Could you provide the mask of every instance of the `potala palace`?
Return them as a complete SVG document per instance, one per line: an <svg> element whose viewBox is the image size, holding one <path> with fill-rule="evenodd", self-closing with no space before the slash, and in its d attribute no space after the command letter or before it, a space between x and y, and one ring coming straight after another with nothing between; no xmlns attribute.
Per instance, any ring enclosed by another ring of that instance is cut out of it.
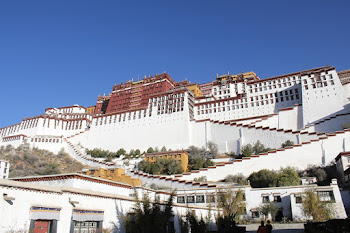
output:
<svg viewBox="0 0 350 233"><path fill-rule="evenodd" d="M101 148L107 150L116 151L121 148L146 150L150 147L166 147L174 150L185 149L192 145L205 148L209 141L216 143L220 152L234 152L238 154L243 146L249 143L253 144L258 140L266 146L272 148L280 148L281 144L287 140L294 141L295 147L285 149L279 149L242 162L236 169L235 165L228 166L229 170L240 170L239 172L247 173L251 170L267 167L273 168L288 165L304 168L308 164L327 164L333 160L339 152L350 150L349 132L341 127L345 123L350 123L348 101L350 85L347 72L341 80L335 68L327 66L261 80L252 72L235 75L226 75L218 76L215 81L204 84L192 84L187 81L175 82L167 73L145 78L140 81L131 81L113 86L112 92L107 96L98 97L96 106L86 108L76 105L69 107L47 108L44 114L24 119L20 123L0 129L0 145L19 145L25 141L33 147L50 150L57 153L62 147L74 157L85 163L93 163L84 152L86 148Z"/></svg>
<svg viewBox="0 0 350 233"><path fill-rule="evenodd" d="M187 80L176 82L166 73L149 76L137 81L130 81L113 86L111 94L97 97L96 106L84 107L77 105L66 107L51 107L46 109L44 114L23 119L20 123L0 129L0 146L12 145L16 147L26 142L31 147L49 150L56 153L63 149L77 160L92 167L117 168L115 164L96 159L87 154L86 149L100 148L105 150L116 151L121 148L146 150L150 147L169 148L175 151L181 151L192 145L207 148L209 141L217 144L220 153L240 153L244 145L253 144L258 140L267 147L276 148L272 151L221 163L207 168L170 176L152 175L126 168L126 174L135 179L140 179L142 184L136 191L159 195L163 201L171 192L155 191L144 187L147 182L178 189L175 203L176 215L182 216L189 207L204 215L209 212L214 216L218 211L213 195L220 189L220 185L207 182L195 182L194 179L205 176L211 181L223 180L227 175L240 173L247 175L265 168L277 170L288 166L305 169L309 164L323 166L336 160L342 162L339 166L343 173L343 182L349 182L350 150L350 130L343 126L350 124L350 70L337 72L334 67L326 66L260 80L254 72L218 75L214 81L202 84L192 83ZM0 191L5 201L0 202L0 219L6 220L7 225L0 226L0 233L12 228L20 229L34 229L38 221L49 222L52 232L84 232L80 222L88 222L93 229L114 228L116 232L122 229L120 215L132 208L134 202L132 185L83 174L74 173L31 177L19 177L11 179L0 180ZM337 218L347 218L336 179L328 186L306 185L287 187L256 189L249 186L234 187L245 191L247 218L255 218L257 213L257 206L267 200L276 201L280 207L281 214L289 219L303 219L300 203L298 198L305 189L311 188L320 193L327 200L334 200ZM294 142L294 146L279 148L287 140ZM8 211L17 211L21 217L8 215ZM214 203L214 207L208 208L208 203Z"/></svg>

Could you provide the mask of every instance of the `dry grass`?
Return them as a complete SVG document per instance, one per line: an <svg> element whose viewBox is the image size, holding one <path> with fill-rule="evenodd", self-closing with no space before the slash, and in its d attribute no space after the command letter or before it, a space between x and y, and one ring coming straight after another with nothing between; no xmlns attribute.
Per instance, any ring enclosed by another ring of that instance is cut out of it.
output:
<svg viewBox="0 0 350 233"><path fill-rule="evenodd" d="M11 165L9 177L17 177L39 175L45 175L76 172L80 171L84 168L88 167L78 162L72 158L66 153L63 150L56 154L46 150L35 149L30 149L28 145L24 144L16 148L9 145L5 147L0 147L0 159L9 161Z"/></svg>

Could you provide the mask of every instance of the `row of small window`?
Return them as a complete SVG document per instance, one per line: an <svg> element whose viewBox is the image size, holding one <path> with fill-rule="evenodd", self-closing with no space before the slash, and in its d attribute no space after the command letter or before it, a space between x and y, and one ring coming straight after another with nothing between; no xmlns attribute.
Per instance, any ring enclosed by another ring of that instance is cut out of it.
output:
<svg viewBox="0 0 350 233"><path fill-rule="evenodd" d="M300 77L294 76L292 77L283 78L281 79L277 79L269 81L263 82L259 82L259 85L258 83L249 85L250 88L257 87L266 86L279 83L290 83L291 81L295 82L300 81Z"/></svg>
<svg viewBox="0 0 350 233"><path fill-rule="evenodd" d="M196 196L178 196L177 199L177 203L215 203L215 195L205 195L207 196L202 195L198 195Z"/></svg>
<svg viewBox="0 0 350 233"><path fill-rule="evenodd" d="M280 84L268 86L256 88L253 88L248 91L251 93L253 93L253 90L255 93L261 91L265 91L279 88L286 87L295 86L293 85L301 83L299 82L293 82L291 83L290 82L286 83Z"/></svg>
<svg viewBox="0 0 350 233"><path fill-rule="evenodd" d="M61 110L63 114L64 113L72 113L73 111L73 109L71 108L69 109L65 109Z"/></svg>
<svg viewBox="0 0 350 233"><path fill-rule="evenodd" d="M214 92L215 97L218 93L219 95L223 94L226 95L224 94L229 94L230 92L229 88L228 90L218 91L219 92L214 91Z"/></svg>
<svg viewBox="0 0 350 233"><path fill-rule="evenodd" d="M181 196L177 196L177 203L215 203L217 198L216 195L212 194L208 194L210 195L195 195ZM245 201L245 193L243 196L243 200ZM220 195L217 196L220 198Z"/></svg>
<svg viewBox="0 0 350 233"><path fill-rule="evenodd" d="M31 142L48 142L52 143L50 142L55 143L59 143L60 139L51 139L37 138L33 138L32 137Z"/></svg>
<svg viewBox="0 0 350 233"><path fill-rule="evenodd" d="M308 79L313 83L324 81L327 81L327 76L318 76L316 77L315 75L315 77ZM304 84L307 84L308 82L307 78L306 80L305 78L303 81ZM333 77L331 74L329 77L329 80L333 81Z"/></svg>
<svg viewBox="0 0 350 233"><path fill-rule="evenodd" d="M72 130L81 129L82 127L82 121L81 121L77 123L67 123L65 129L66 130ZM64 127L62 123L62 125L62 130ZM56 129L56 125L55 123L55 127ZM44 123L43 127L45 125ZM48 126L49 128L49 123Z"/></svg>
<svg viewBox="0 0 350 233"><path fill-rule="evenodd" d="M27 121L23 124L21 125L21 129L23 129L32 128L37 126L38 122L39 119L34 119L36 120L31 120Z"/></svg>
<svg viewBox="0 0 350 233"><path fill-rule="evenodd" d="M167 96L164 96L151 99L153 98L150 98L149 101L150 103L155 102L156 102L172 99L172 100L176 99L179 99L181 97L182 100L185 95L184 93L178 93L180 94L175 94Z"/></svg>
<svg viewBox="0 0 350 233"><path fill-rule="evenodd" d="M271 202L270 197L270 195L263 195L262 198L262 203L267 203ZM274 199L271 201L276 202L278 203L281 202L281 196L279 195L274 195L273 198Z"/></svg>
<svg viewBox="0 0 350 233"><path fill-rule="evenodd" d="M153 106L163 106L171 104L180 104L182 103L183 105L184 101L184 98L180 98L182 99L177 99L170 101L165 101L167 102L163 101L155 102L154 101ZM149 105L152 106L152 104Z"/></svg>
<svg viewBox="0 0 350 233"><path fill-rule="evenodd" d="M310 86L314 89L328 86L327 82L319 82L315 83L308 85L304 85L304 89L307 90L309 89L309 86ZM329 81L330 85L334 85L334 81L332 80Z"/></svg>
<svg viewBox="0 0 350 233"><path fill-rule="evenodd" d="M292 77L293 78L288 77L287 79L280 79L272 81L266 82L262 82L254 84L246 85L252 94L253 90L256 92L265 90L270 89L268 90L279 88L291 86L295 85L300 83L300 78ZM236 83L234 88L236 92L238 91L238 87ZM242 88L245 89L246 87L246 86L243 82L242 84Z"/></svg>
<svg viewBox="0 0 350 233"><path fill-rule="evenodd" d="M171 105L159 106L158 105L158 110L172 109L176 109L183 108L184 106L184 104L178 104L174 105L170 104Z"/></svg>
<svg viewBox="0 0 350 233"><path fill-rule="evenodd" d="M215 195L190 195L188 196L178 196L177 199L177 203L215 203L216 197ZM317 193L321 201L328 202L334 201L335 200L334 196L333 191L317 191ZM278 203L282 202L281 196L279 195L273 195L273 199L271 201L270 196L271 195L263 195L262 198L262 203L267 203L274 202ZM295 195L296 203L302 203L302 194L297 194Z"/></svg>
<svg viewBox="0 0 350 233"><path fill-rule="evenodd" d="M250 103L250 106L253 107L258 107L264 105L272 104L280 102L289 101L299 100L299 96L298 94L294 96L290 96L282 97L274 99L259 101ZM248 108L248 103L246 103L244 104L232 105L232 107L228 106L224 107L220 107L212 109L197 111L198 116L199 115L203 114L214 113L223 111L227 111L239 109Z"/></svg>
<svg viewBox="0 0 350 233"><path fill-rule="evenodd" d="M247 87L251 89L259 87L268 86L270 86L276 84L286 84L290 85L293 83L299 83L300 81L300 77L292 76L294 77L289 77L280 79L276 79L272 81L259 82L259 83L252 84L248 85L250 84L241 83L243 86L244 88L247 84ZM222 85L221 88L227 88L230 86L228 85ZM216 89L214 86L214 91L219 90L218 86ZM237 83L235 83L235 87L237 90Z"/></svg>
<svg viewBox="0 0 350 233"><path fill-rule="evenodd" d="M11 134L19 130L19 129L18 127L14 127L12 128L4 128L4 129L0 131L0 135L3 137L7 135Z"/></svg>
<svg viewBox="0 0 350 233"><path fill-rule="evenodd" d="M275 98L273 97L293 96L293 94L297 96L299 96L298 93L299 93L298 89L290 90L289 90L272 93L263 95L255 96L256 101L257 100L262 99ZM238 99L230 101L219 102L218 105L218 106L223 105L227 105L239 103L247 103L249 99L245 98L240 98L242 99ZM208 104L200 105L200 109L208 108L214 106L212 107L216 107L216 103L212 103L214 104ZM249 98L251 99L249 100L254 101L254 96Z"/></svg>
<svg viewBox="0 0 350 233"><path fill-rule="evenodd" d="M77 119L86 118L87 115L85 114L67 114L63 115L60 115L61 118L66 119Z"/></svg>
<svg viewBox="0 0 350 233"><path fill-rule="evenodd" d="M317 191L317 194L320 200L320 201L325 202L333 202L335 199L333 191ZM295 202L301 204L303 201L303 195L301 194L295 194Z"/></svg>
<svg viewBox="0 0 350 233"><path fill-rule="evenodd" d="M163 110L159 110L157 111L157 115L170 113L183 111L184 108L183 107L181 108L167 109Z"/></svg>
<svg viewBox="0 0 350 233"><path fill-rule="evenodd" d="M109 118L109 120L108 121L108 117L104 117L100 118L100 120L97 119L95 122L96 127L98 125L98 121L99 121L101 126L104 122L104 124L107 124L107 120L111 125L112 121L112 117L115 124L118 120L118 122L125 121L126 119L131 120L131 119L135 120L136 118L140 119L142 115L141 111L139 111L137 115L135 111L134 114L129 113L127 118L126 115L127 114L114 115L114 119L111 115ZM143 117L146 117L146 111L143 111Z"/></svg>
<svg viewBox="0 0 350 233"><path fill-rule="evenodd" d="M20 140L20 137L22 136L11 136L13 137L5 138L4 137L3 142L7 142L11 141Z"/></svg>
<svg viewBox="0 0 350 233"><path fill-rule="evenodd" d="M165 108L182 107L184 106L184 102L179 102L177 103L171 103L164 105L166 104L162 105L159 105L157 106L159 110L162 106L163 110ZM150 105L150 108L152 108L152 105ZM153 106L156 107L156 105Z"/></svg>
<svg viewBox="0 0 350 233"><path fill-rule="evenodd" d="M277 97L289 96L293 96L293 94L297 95L299 93L298 89L294 89L294 92L293 89L290 90L287 90L273 93L257 96L255 96L256 101L257 100L260 98L260 99L264 99L264 98L266 99L270 97L270 98ZM254 97L250 97L251 101L253 101Z"/></svg>

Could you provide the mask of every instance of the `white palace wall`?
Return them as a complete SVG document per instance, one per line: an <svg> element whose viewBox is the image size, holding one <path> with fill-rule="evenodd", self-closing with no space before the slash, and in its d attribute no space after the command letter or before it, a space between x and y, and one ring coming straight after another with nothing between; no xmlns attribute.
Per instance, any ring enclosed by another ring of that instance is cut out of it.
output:
<svg viewBox="0 0 350 233"><path fill-rule="evenodd" d="M346 96L344 93L344 90L341 83L335 70L331 70L326 73L322 71L319 77L316 76L313 74L302 77L302 94L303 116L304 126L311 124L324 118L326 118L337 113L343 113L344 107L347 103ZM317 81L318 77L322 81Z"/></svg>
<svg viewBox="0 0 350 233"><path fill-rule="evenodd" d="M297 105L296 105L289 109L283 110L278 111L278 124L277 128L280 129L287 129L298 130L302 128L303 126L303 109L301 104Z"/></svg>
<svg viewBox="0 0 350 233"><path fill-rule="evenodd" d="M121 148L128 150L133 149L139 149L142 151L146 150L150 147L156 147L161 148L165 146L172 149L178 149L187 148L189 145L189 120L188 111L172 113L170 118L169 115L161 115L153 116L148 118L131 120L114 124L114 122L95 126L97 119L93 120L92 126L87 134L87 143L86 147L91 148L101 148L116 151Z"/></svg>

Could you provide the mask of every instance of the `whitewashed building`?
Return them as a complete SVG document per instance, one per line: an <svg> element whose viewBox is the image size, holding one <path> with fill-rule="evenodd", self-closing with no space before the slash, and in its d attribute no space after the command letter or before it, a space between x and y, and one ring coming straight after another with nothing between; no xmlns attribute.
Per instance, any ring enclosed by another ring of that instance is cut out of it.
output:
<svg viewBox="0 0 350 233"><path fill-rule="evenodd" d="M127 215L135 205L135 191L140 196L144 193L148 193L150 198L153 199L155 195L159 196L161 201L166 201L171 193L151 190L140 187L135 188L129 185L99 178L92 177L80 174L59 174L61 175L25 177L8 180L6 179L0 180L0 194L3 198L0 202L0 217L1 221L0 228L0 232L4 232L31 231L35 229L40 229L44 232L71 233L99 232L103 229L108 229L114 232L124 232L123 221L123 217ZM180 233L179 219L187 213L188 209L185 205L175 204L173 209L176 231ZM210 213L213 220L218 210L200 206L191 208L196 214L206 216Z"/></svg>
<svg viewBox="0 0 350 233"><path fill-rule="evenodd" d="M139 196L147 192L152 200L157 194L161 201L167 201L171 191L157 191L140 187L135 188L129 185L75 173L44 176L22 177L9 180L5 179L0 180L0 194L3 198L0 202L0 217L1 221L0 232L26 231L40 228L49 232L67 233L98 232L103 229L108 229L114 232L124 232L123 217L130 213L135 204L135 191ZM212 222L211 229L215 231L215 217L220 211L217 207L217 194L231 189L235 192L239 190L244 192L245 213L240 217L252 220L258 220L262 217L257 209L263 204L273 202L279 207L278 217L290 220L304 220L309 219L302 213L301 199L305 190L311 189L318 193L322 200L331 203L336 218L347 218L337 184L334 180L329 186L322 186L312 185L254 189L249 186L219 187L213 187L197 188L193 187L176 191L173 212L176 232L180 232L179 218L183 217L190 210L200 217L211 215Z"/></svg>

